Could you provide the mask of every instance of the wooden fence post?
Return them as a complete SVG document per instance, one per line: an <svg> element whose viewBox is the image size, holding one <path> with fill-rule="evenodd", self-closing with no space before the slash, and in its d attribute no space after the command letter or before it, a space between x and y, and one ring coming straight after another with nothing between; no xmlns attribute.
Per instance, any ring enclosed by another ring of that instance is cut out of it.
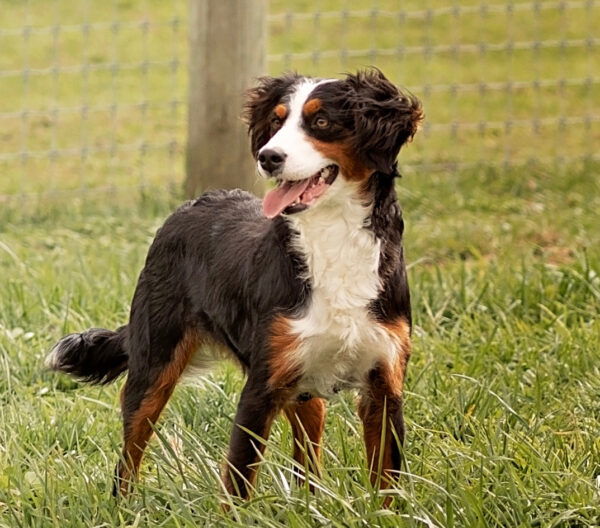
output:
<svg viewBox="0 0 600 528"><path fill-rule="evenodd" d="M187 141L185 193L190 198L207 189L238 187L260 193L262 187L251 156L247 134L240 117L244 90L253 84L254 79L265 72L266 9L265 0L189 0L190 21L188 137Z"/></svg>

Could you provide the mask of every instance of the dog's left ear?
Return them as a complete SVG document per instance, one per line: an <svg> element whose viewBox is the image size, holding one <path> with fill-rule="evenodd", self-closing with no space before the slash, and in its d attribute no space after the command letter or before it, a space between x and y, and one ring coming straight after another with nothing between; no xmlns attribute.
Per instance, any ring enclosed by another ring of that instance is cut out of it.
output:
<svg viewBox="0 0 600 528"><path fill-rule="evenodd" d="M353 103L355 129L353 147L365 165L379 172L390 174L395 171L396 159L403 144L412 139L423 116L422 107L419 99L409 93L402 92L384 76L380 70L374 68L348 75L345 81L348 83Z"/></svg>
<svg viewBox="0 0 600 528"><path fill-rule="evenodd" d="M245 97L246 99L243 112L243 118L247 125L251 141L251 148L253 156L256 158L259 150L268 142L272 135L271 125L272 113L274 108L281 100L287 91L300 77L297 73L289 73L279 77L270 77L266 76L258 78L256 86L246 91Z"/></svg>

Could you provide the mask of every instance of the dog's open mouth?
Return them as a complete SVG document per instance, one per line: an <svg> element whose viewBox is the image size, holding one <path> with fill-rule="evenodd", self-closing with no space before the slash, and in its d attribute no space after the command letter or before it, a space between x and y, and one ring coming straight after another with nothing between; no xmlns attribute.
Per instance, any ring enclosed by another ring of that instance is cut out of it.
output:
<svg viewBox="0 0 600 528"><path fill-rule="evenodd" d="M281 213L288 214L293 214L305 210L315 203L325 192L330 185L334 182L338 174L339 170L338 165L328 165L311 177L301 180L294 181L284 180L279 180L277 187L269 191L265 196L263 200L263 213L268 218L273 218Z"/></svg>

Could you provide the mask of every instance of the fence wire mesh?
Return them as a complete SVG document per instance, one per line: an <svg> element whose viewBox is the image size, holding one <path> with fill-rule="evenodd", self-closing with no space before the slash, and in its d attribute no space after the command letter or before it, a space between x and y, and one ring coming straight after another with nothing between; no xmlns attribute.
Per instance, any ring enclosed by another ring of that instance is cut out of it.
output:
<svg viewBox="0 0 600 528"><path fill-rule="evenodd" d="M0 194L5 197L83 194L105 190L125 191L153 183L174 184L181 180L186 108L187 56L187 12L185 3L174 0L150 1L34 0L3 2L0 11L0 83L2 90L0 101Z"/></svg>
<svg viewBox="0 0 600 528"><path fill-rule="evenodd" d="M552 166L597 159L596 146L600 139L599 6L594 0L493 2L438 0L271 0L268 18L268 65L270 74L292 69L311 75L330 76L370 65L379 66L389 77L418 95L425 102L426 118L421 135L402 157L404 171L453 170L471 166L547 164ZM188 42L188 4L174 0L1 0L0 19L0 198L88 193L105 189L121 191L155 184L178 186L183 179L185 134Z"/></svg>

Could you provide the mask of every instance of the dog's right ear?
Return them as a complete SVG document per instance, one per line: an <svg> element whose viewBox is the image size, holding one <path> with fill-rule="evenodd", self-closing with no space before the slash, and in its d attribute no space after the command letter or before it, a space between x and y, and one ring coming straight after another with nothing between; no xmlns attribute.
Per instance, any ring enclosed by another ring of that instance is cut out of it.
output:
<svg viewBox="0 0 600 528"><path fill-rule="evenodd" d="M355 114L354 127L354 149L365 165L385 174L392 174L395 170L397 157L402 146L414 136L423 117L422 105L418 98L406 91L402 91L388 80L381 71L374 67L346 76L346 83L349 87L347 97L353 101Z"/></svg>
<svg viewBox="0 0 600 528"><path fill-rule="evenodd" d="M272 135L272 117L274 109L282 100L290 88L300 77L298 74L287 74L280 77L271 77L265 76L259 78L257 86L247 90L243 114L244 121L246 122L251 140L251 148L253 156L256 158L260 149L268 142Z"/></svg>

